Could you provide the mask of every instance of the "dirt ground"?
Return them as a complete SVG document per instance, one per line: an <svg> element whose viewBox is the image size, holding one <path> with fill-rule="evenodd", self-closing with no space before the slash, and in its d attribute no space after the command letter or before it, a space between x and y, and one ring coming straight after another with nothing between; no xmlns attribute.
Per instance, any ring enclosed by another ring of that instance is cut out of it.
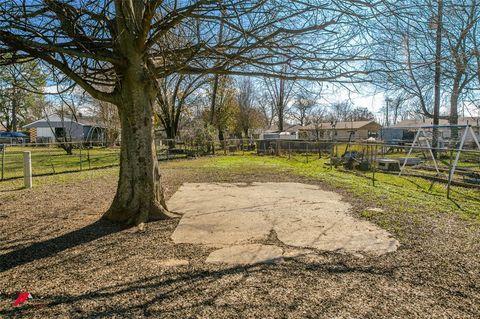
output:
<svg viewBox="0 0 480 319"><path fill-rule="evenodd" d="M124 229L99 219L114 195L116 178L102 177L95 180L61 184L27 190L0 192L0 318L239 318L480 318L480 230L477 224L447 214L374 214L368 219L394 235L402 244L396 252L376 257L358 257L330 252L318 252L315 258L295 257L280 263L230 267L204 263L205 259L215 249L200 245L172 243L171 236L179 219L149 223L144 232ZM163 169L168 198L185 182L298 182L316 184L316 182L285 174L266 174L255 172L240 174L222 174L192 169L170 169ZM20 291L28 291L34 297L23 306L14 308L12 304ZM354 215L360 219L365 205L358 199L342 194L354 208ZM277 238L272 234L262 244L279 244ZM188 264L171 262L171 260L188 260Z"/></svg>

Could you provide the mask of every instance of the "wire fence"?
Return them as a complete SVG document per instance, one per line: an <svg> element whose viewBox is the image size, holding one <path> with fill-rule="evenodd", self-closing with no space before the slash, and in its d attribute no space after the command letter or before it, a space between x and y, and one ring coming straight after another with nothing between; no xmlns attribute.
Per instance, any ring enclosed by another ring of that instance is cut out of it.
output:
<svg viewBox="0 0 480 319"><path fill-rule="evenodd" d="M164 139L156 139L156 146L158 161L216 155L240 155L249 154L285 156L291 159L309 161L322 159L327 167L353 171L369 171L373 173L372 183L375 183L375 172L421 177L454 185L473 187L480 187L480 149L471 141L462 145L457 142L444 143L438 148L420 143L416 144L405 140L393 143L388 143L381 141L350 141L352 142L325 140L296 140L278 139L274 140L228 139L221 141L184 141ZM108 147L75 142L73 143L57 143L9 145L0 145L0 180L5 180L23 177L23 151L31 151L33 176L39 176L111 167L119 165L120 147Z"/></svg>
<svg viewBox="0 0 480 319"><path fill-rule="evenodd" d="M206 156L211 155L245 154L247 152L251 152L257 149L257 141L253 139L226 139L222 141L217 140L211 141L200 141L190 140L184 141L168 139L157 139L156 142L157 158L160 160L166 160L182 158Z"/></svg>
<svg viewBox="0 0 480 319"><path fill-rule="evenodd" d="M26 150L31 152L32 176L41 176L112 167L119 165L120 147L107 147L101 144L94 144L82 142L57 142L55 143L25 143L13 145L0 144L0 181L14 179L23 177L23 154ZM251 140L232 139L223 141L203 142L203 143L191 141L187 142L183 141L164 139L157 139L156 144L157 159L161 161L212 155L233 154L245 154L245 152L255 150L255 142Z"/></svg>
<svg viewBox="0 0 480 319"><path fill-rule="evenodd" d="M278 140L257 140L257 154L262 155L275 155L297 160L302 159L307 163L313 160L324 160L326 165L331 168L340 168L346 170L379 172L390 174L421 177L436 181L443 182L448 186L451 184L470 187L480 187L480 150L475 143L464 144L461 148L458 143L443 144L442 147L434 147L420 144L415 145L411 142L389 144L382 141L365 141L339 142L328 140L311 141L303 140Z"/></svg>
<svg viewBox="0 0 480 319"><path fill-rule="evenodd" d="M95 169L111 167L118 165L119 161L119 147L108 148L103 146L91 146L88 144L76 142L65 142L63 143L24 143L20 145L0 145L0 180L5 180L19 178L23 177L23 154L26 150L31 152L32 172L32 176L40 176Z"/></svg>

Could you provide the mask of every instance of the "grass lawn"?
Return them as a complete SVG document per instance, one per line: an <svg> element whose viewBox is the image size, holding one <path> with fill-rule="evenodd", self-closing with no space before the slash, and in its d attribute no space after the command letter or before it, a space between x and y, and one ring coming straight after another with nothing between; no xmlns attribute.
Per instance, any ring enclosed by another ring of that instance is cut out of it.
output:
<svg viewBox="0 0 480 319"><path fill-rule="evenodd" d="M446 198L446 185L420 178L400 176L376 172L375 177L376 182L374 187L372 181L373 173L356 173L335 168L331 169L328 164L328 159L311 156L307 164L305 156L297 156L291 158L249 155L244 156L230 156L216 157L191 161L181 161L165 163L165 167L186 168L198 167L205 170L219 171L240 174L247 172L282 172L320 181L336 189L341 189L354 196L372 205L384 208L392 212L453 213L466 218L470 218L480 222L480 191L477 189L452 186L450 199Z"/></svg>
<svg viewBox="0 0 480 319"><path fill-rule="evenodd" d="M100 168L118 165L119 153L119 149L113 148L103 148L95 147L91 149L74 149L72 155L67 155L63 149L56 147L17 147L7 146L5 154L4 167L4 179L23 177L23 151L30 151L32 159L32 170L34 176L76 171ZM1 157L0 159L0 167L1 165Z"/></svg>

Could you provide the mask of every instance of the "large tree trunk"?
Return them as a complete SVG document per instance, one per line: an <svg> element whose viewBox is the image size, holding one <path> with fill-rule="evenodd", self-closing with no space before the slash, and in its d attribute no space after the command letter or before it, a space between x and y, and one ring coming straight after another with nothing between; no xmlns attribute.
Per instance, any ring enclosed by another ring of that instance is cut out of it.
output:
<svg viewBox="0 0 480 319"><path fill-rule="evenodd" d="M172 123L168 123L166 127L165 128L168 141L168 145L169 149L174 149L176 146L175 140L176 136L176 130L174 126L176 124Z"/></svg>
<svg viewBox="0 0 480 319"><path fill-rule="evenodd" d="M117 222L133 225L137 225L152 220L164 219L169 217L164 198L160 177L160 173L155 150L153 120L153 102L156 95L151 83L141 74L137 78L134 74L122 81L121 96L121 101L118 106L121 125L121 139L120 172L117 191L110 209L105 213L104 218Z"/></svg>

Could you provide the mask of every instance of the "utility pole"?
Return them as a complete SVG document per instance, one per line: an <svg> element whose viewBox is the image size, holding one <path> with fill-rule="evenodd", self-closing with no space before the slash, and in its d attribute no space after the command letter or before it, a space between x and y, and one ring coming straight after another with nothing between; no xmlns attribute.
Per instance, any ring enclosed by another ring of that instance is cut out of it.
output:
<svg viewBox="0 0 480 319"><path fill-rule="evenodd" d="M434 88L434 98L433 121L433 138L432 145L434 149L433 155L436 156L436 149L438 142L438 129L435 127L439 125L440 94L441 69L442 32L443 6L443 0L437 0L438 4L437 8L436 27L436 35L435 58L435 65Z"/></svg>
<svg viewBox="0 0 480 319"><path fill-rule="evenodd" d="M388 97L385 99L386 105L386 119L385 124L386 122L386 127L389 127L389 102L392 102L392 99Z"/></svg>

